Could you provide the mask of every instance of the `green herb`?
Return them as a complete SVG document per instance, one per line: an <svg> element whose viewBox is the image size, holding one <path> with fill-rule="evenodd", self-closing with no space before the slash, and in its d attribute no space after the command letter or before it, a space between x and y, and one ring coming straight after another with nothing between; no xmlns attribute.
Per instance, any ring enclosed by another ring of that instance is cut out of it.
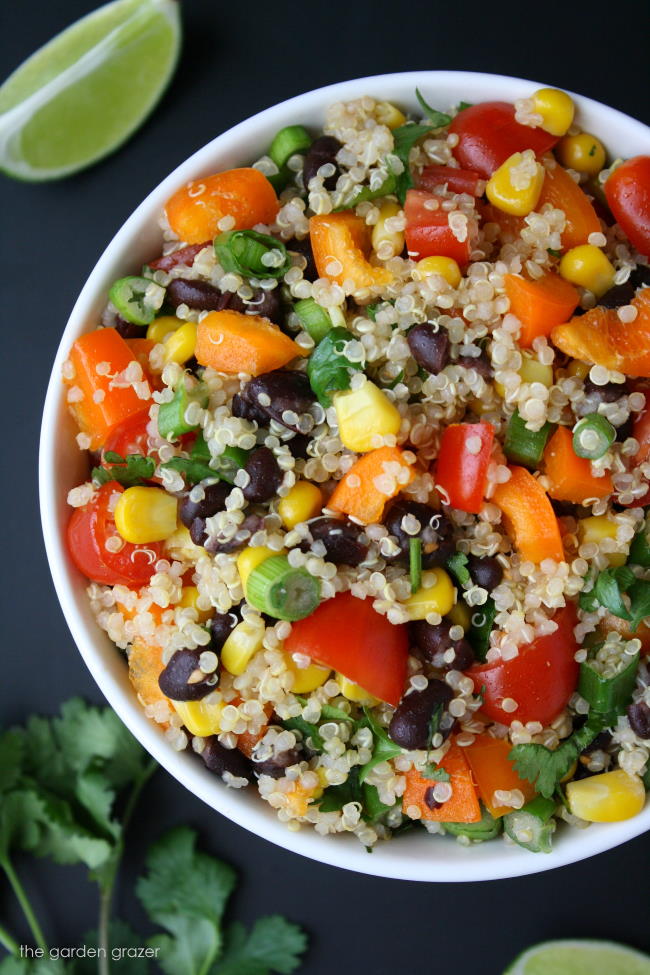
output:
<svg viewBox="0 0 650 975"><path fill-rule="evenodd" d="M92 479L95 484L101 486L112 481L116 481L125 487L140 485L151 479L155 470L155 462L152 458L137 454L130 454L124 457L117 453L109 451L104 453L103 458L105 466L96 467L92 469Z"/></svg>
<svg viewBox="0 0 650 975"><path fill-rule="evenodd" d="M457 107L458 111L458 112L462 111L468 108L473 107L473 103L469 103L464 101L460 101Z"/></svg>
<svg viewBox="0 0 650 975"><path fill-rule="evenodd" d="M562 255L562 251L551 248L547 248L547 252L552 256L556 258L560 258Z"/></svg>
<svg viewBox="0 0 650 975"><path fill-rule="evenodd" d="M374 822L392 808L380 800L377 788L363 781L359 767L353 767L350 772L345 782L340 785L327 787L317 804L320 812L328 812L339 811L346 805L351 802L359 803L362 808L362 818L368 822Z"/></svg>
<svg viewBox="0 0 650 975"><path fill-rule="evenodd" d="M369 727L372 732L374 740L373 750L371 759L360 768L360 783L364 782L370 772L380 763L389 760L402 753L403 749L392 741L383 727L378 724L368 708L363 708L365 719L358 725Z"/></svg>
<svg viewBox="0 0 650 975"><path fill-rule="evenodd" d="M650 567L650 551L649 524L646 519L641 530L634 536L630 548L628 561L632 564L641 566L645 568Z"/></svg>
<svg viewBox="0 0 650 975"><path fill-rule="evenodd" d="M367 314L371 321L376 322L376 315L380 302L376 302L366 305L365 308Z"/></svg>
<svg viewBox="0 0 650 975"><path fill-rule="evenodd" d="M209 478L213 479L218 478L218 472L207 463L203 461L180 457L175 457L160 465L161 469L172 469L182 474L189 484L196 484Z"/></svg>
<svg viewBox="0 0 650 975"><path fill-rule="evenodd" d="M404 370L402 369L394 379L388 384L384 384L383 388L388 389L393 389L403 380L404 376Z"/></svg>
<svg viewBox="0 0 650 975"><path fill-rule="evenodd" d="M504 444L504 451L508 459L515 463L535 469L541 462L546 444L553 428L552 424L546 422L540 430L536 431L529 430L524 419L520 415L516 409L508 422Z"/></svg>
<svg viewBox="0 0 650 975"><path fill-rule="evenodd" d="M285 729L292 731L297 730L302 734L303 739L306 743L311 739L311 745L314 750L321 752L324 747L324 742L317 725L308 722L300 716L296 716L283 721L282 724Z"/></svg>
<svg viewBox="0 0 650 975"><path fill-rule="evenodd" d="M596 151L596 145L592 144L588 154L591 157L595 155Z"/></svg>
<svg viewBox="0 0 650 975"><path fill-rule="evenodd" d="M352 717L340 708L334 706L329 704L324 704L321 708L321 715L324 720L336 720L355 721Z"/></svg>
<svg viewBox="0 0 650 975"><path fill-rule="evenodd" d="M623 713L630 702L636 683L636 676L640 657L638 653L630 657L623 656L617 673L610 677L604 677L595 669L589 659L580 665L580 675L578 689L579 694L588 702L592 710L606 716L608 725L614 723L617 716Z"/></svg>
<svg viewBox="0 0 650 975"><path fill-rule="evenodd" d="M443 706L440 702L435 708L430 719L428 731L428 747L433 748L433 739L439 733L440 722L443 712Z"/></svg>
<svg viewBox="0 0 650 975"><path fill-rule="evenodd" d="M349 389L352 372L362 370L361 365L350 360L344 355L344 345L354 337L344 328L333 328L319 343L309 357L307 370L310 384L320 403L326 407L331 405L331 392Z"/></svg>
<svg viewBox="0 0 650 975"><path fill-rule="evenodd" d="M356 191L348 200L336 207L334 212L351 209L357 206L359 203L369 201L395 193L398 178L395 173L389 172L383 182L374 190L367 186L363 186Z"/></svg>
<svg viewBox="0 0 650 975"><path fill-rule="evenodd" d="M450 116L433 108L426 102L418 88L415 91L417 99L426 117L428 117L431 123L434 128L441 128L450 124L452 120Z"/></svg>
<svg viewBox="0 0 650 975"><path fill-rule="evenodd" d="M440 766L432 763L426 763L421 772L421 777L430 780L446 782L450 781L450 775L447 770Z"/></svg>
<svg viewBox="0 0 650 975"><path fill-rule="evenodd" d="M609 610L612 614L630 622L630 631L635 632L638 626L650 613L650 581L638 579L628 565L618 567L607 569L599 573L591 590L582 593L579 600L580 606L584 611L593 612L600 604ZM622 599L625 592L629 600L629 610Z"/></svg>
<svg viewBox="0 0 650 975"><path fill-rule="evenodd" d="M484 663L489 647L490 635L494 626L494 622L497 612L496 606L492 597L488 597L485 603L476 609L472 616L470 628L467 633L467 637L478 660Z"/></svg>
<svg viewBox="0 0 650 975"><path fill-rule="evenodd" d="M558 782L565 776L584 749L594 740L599 733L607 727L607 716L591 713L585 724L566 739L553 751L540 744L530 744L516 745L508 755L519 776L533 783L540 794L546 798L552 798Z"/></svg>
<svg viewBox="0 0 650 975"><path fill-rule="evenodd" d="M411 586L411 593L415 594L421 586L422 574L422 542L421 538L411 537L409 540L409 567Z"/></svg>
<svg viewBox="0 0 650 975"><path fill-rule="evenodd" d="M628 590L627 594L630 600L631 631L635 632L641 622L650 617L650 582L646 580L637 580Z"/></svg>
<svg viewBox="0 0 650 975"><path fill-rule="evenodd" d="M407 123L393 130L394 146L394 154L401 160L405 170L397 176L396 181L395 192L400 203L404 204L407 190L414 185L409 163L409 159L411 150L418 140L433 130L434 126L430 125L420 125L413 123Z"/></svg>
<svg viewBox="0 0 650 975"><path fill-rule="evenodd" d="M214 247L217 259L225 271L240 274L247 278L281 278L292 265L284 244L270 235L262 234L252 230L235 230L224 232L215 238ZM280 263L266 263L268 256L277 253L281 258Z"/></svg>
<svg viewBox="0 0 650 975"><path fill-rule="evenodd" d="M471 576L467 568L468 558L467 554L457 551L447 559L446 564L447 567L461 585L471 582Z"/></svg>

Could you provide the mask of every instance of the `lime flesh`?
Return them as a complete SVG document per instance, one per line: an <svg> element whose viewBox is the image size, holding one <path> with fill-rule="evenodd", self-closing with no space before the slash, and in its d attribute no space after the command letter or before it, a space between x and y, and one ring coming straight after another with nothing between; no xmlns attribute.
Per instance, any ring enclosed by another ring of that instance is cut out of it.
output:
<svg viewBox="0 0 650 975"><path fill-rule="evenodd" d="M84 168L109 153L127 139L154 107L172 75L178 58L181 34L179 4L174 0L116 0L84 17L47 43L14 72L0 89L0 167L8 174L20 179L37 181L59 178Z"/></svg>
<svg viewBox="0 0 650 975"><path fill-rule="evenodd" d="M566 940L547 942L534 946L519 956L503 975L650 975L650 957L633 949L612 942L593 940Z"/></svg>

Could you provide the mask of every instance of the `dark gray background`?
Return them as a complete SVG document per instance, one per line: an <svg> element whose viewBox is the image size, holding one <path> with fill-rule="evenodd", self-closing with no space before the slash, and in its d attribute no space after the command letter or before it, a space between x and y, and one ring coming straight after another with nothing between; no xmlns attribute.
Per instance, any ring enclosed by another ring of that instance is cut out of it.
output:
<svg viewBox="0 0 650 975"><path fill-rule="evenodd" d="M101 696L77 654L56 601L43 550L37 505L37 445L42 404L51 361L72 304L103 248L141 199L186 156L234 123L275 102L311 88L355 76L421 68L482 70L523 76L585 93L649 122L647 42L650 26L646 1L608 3L406 3L339 0L317 3L270 0L265 4L185 1L185 49L177 76L154 116L124 148L97 167L59 184L26 185L0 177L2 324L3 497L0 536L4 556L0 696L0 722L21 721L30 711L54 712L62 700L75 693L100 703ZM275 910L306 926L312 942L303 970L308 975L338 972L411 973L439 968L462 975L497 975L520 949L540 939L578 936L615 938L650 950L647 916L649 834L587 862L538 876L489 884L434 886L369 878L313 863L269 845L214 813L161 771L147 790L130 835L129 850L116 910L138 927L146 924L130 889L147 843L169 825L187 822L199 828L209 850L233 862L243 877L232 906L244 921ZM42 912L51 944L74 944L82 932L95 925L95 905L89 898L83 870L25 862L21 870ZM0 74L6 75L37 47L94 6L93 0L34 0L13 6L0 35ZM8 891L0 886L0 913L23 938L27 934L10 915Z"/></svg>

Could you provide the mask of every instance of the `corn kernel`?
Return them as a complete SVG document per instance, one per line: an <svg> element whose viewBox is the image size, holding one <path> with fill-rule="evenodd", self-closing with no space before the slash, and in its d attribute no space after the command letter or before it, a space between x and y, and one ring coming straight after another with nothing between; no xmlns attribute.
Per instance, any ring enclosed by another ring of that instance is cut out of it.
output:
<svg viewBox="0 0 650 975"><path fill-rule="evenodd" d="M401 253L404 247L405 239L404 231L389 230L386 226L386 221L396 216L401 210L400 204L393 200L386 200L380 208L378 220L372 231L372 247L379 257L384 260Z"/></svg>
<svg viewBox="0 0 650 975"><path fill-rule="evenodd" d="M487 184L486 191L489 200L498 210L517 216L525 216L536 208L541 192L545 173L543 166L535 160L532 150L525 150L524 153L514 153L494 172Z"/></svg>
<svg viewBox="0 0 650 975"><path fill-rule="evenodd" d="M375 438L398 434L401 424L401 417L399 411L383 391L370 381L366 381L359 389L336 393L333 398L336 412L340 438L345 447L358 453L370 451L381 445Z"/></svg>
<svg viewBox="0 0 650 975"><path fill-rule="evenodd" d="M220 653L221 664L233 677L243 674L253 656L262 648L265 629L264 621L259 618L251 620L245 620L235 626L224 643Z"/></svg>
<svg viewBox="0 0 650 975"><path fill-rule="evenodd" d="M570 168L582 174L593 176L597 174L603 169L606 159L605 149L599 139L589 133L583 132L578 134L565 136L558 144L555 150L557 156L563 166Z"/></svg>
<svg viewBox="0 0 650 975"><path fill-rule="evenodd" d="M280 501L278 505L278 513L286 528L291 529L301 522L305 522L319 514L323 505L323 496L320 488L308 481L298 481Z"/></svg>
<svg viewBox="0 0 650 975"><path fill-rule="evenodd" d="M536 91L532 97L534 112L542 116L541 128L550 134L556 136L564 136L572 124L575 111L574 103L568 94L560 90L551 88L543 88Z"/></svg>
<svg viewBox="0 0 650 975"><path fill-rule="evenodd" d="M197 606L197 602L199 598L199 592L197 586L184 586L181 590L181 598L177 606L184 608L192 608L196 610L197 614L197 622L202 623L212 618L214 611L212 608L208 609L202 609Z"/></svg>
<svg viewBox="0 0 650 975"><path fill-rule="evenodd" d="M225 706L225 702L208 703L207 699L196 701L171 701L172 705L181 718L185 726L192 735L203 737L221 733L221 715Z"/></svg>
<svg viewBox="0 0 650 975"><path fill-rule="evenodd" d="M578 536L581 543L594 543L598 545L605 538L615 539L617 535L617 524L605 516L591 516L579 520L578 526ZM607 553L608 562L612 566L620 566L626 562L626 553L619 552L617 553Z"/></svg>
<svg viewBox="0 0 650 975"><path fill-rule="evenodd" d="M565 253L560 262L559 269L561 276L571 283L586 288L598 297L605 293L614 283L615 269L601 249L591 244L584 244L571 249Z"/></svg>
<svg viewBox="0 0 650 975"><path fill-rule="evenodd" d="M311 662L306 668L299 668L290 654L285 654L285 662L287 669L294 675L294 681L290 691L295 694L304 694L312 692L325 683L331 674L331 669Z"/></svg>
<svg viewBox="0 0 650 975"><path fill-rule="evenodd" d="M156 344L163 342L168 335L174 332L183 325L183 321L174 316L162 316L157 318L147 327L146 338Z"/></svg>
<svg viewBox="0 0 650 975"><path fill-rule="evenodd" d="M630 775L621 769L599 774L577 781L569 782L565 788L570 810L573 814L589 822L614 822L628 819L638 814L644 807L646 795L642 779L635 775Z"/></svg>
<svg viewBox="0 0 650 975"><path fill-rule="evenodd" d="M460 625L466 633L471 628L471 612L468 606L463 600L458 600L447 614L447 619L454 625Z"/></svg>
<svg viewBox="0 0 650 975"><path fill-rule="evenodd" d="M236 562L242 586L245 592L246 583L251 572L266 559L278 554L280 554L264 546L253 546L243 549L237 557Z"/></svg>
<svg viewBox="0 0 650 975"><path fill-rule="evenodd" d="M192 540L188 528L182 524L165 540L164 547L166 552L173 560L189 562L195 564L201 556L205 554L203 547L197 546Z"/></svg>
<svg viewBox="0 0 650 975"><path fill-rule="evenodd" d="M518 372L523 382L530 383L537 382L549 388L553 385L554 378L552 366L543 364L533 355L527 352L522 352L522 364Z"/></svg>
<svg viewBox="0 0 650 975"><path fill-rule="evenodd" d="M569 364L566 370L568 376L576 376L581 379L586 379L590 371L591 365L579 360L573 359Z"/></svg>
<svg viewBox="0 0 650 975"><path fill-rule="evenodd" d="M435 569L422 572L422 586L402 604L408 613L410 620L421 620L426 618L428 614L437 613L445 617L451 610L455 601L456 591L448 574L443 569Z"/></svg>
<svg viewBox="0 0 650 975"><path fill-rule="evenodd" d="M325 790L330 784L327 777L326 767L320 766L315 771L319 780L319 784L315 789L313 793L313 798L320 798Z"/></svg>
<svg viewBox="0 0 650 975"><path fill-rule="evenodd" d="M176 531L177 523L178 500L160 488L140 486L135 486L126 489L120 496L114 511L114 517L117 530L125 541L136 544L143 544L165 540Z"/></svg>
<svg viewBox="0 0 650 975"><path fill-rule="evenodd" d="M164 341L165 349L164 358L165 364L173 361L180 364L187 362L194 354L196 345L197 331L197 325L193 322L185 322L176 330L168 334Z"/></svg>
<svg viewBox="0 0 650 975"><path fill-rule="evenodd" d="M314 789L308 789L301 785L300 781L296 781L289 791L284 794L285 801L287 806L293 815L297 817L304 817L307 812L310 800L314 797L317 787Z"/></svg>
<svg viewBox="0 0 650 975"><path fill-rule="evenodd" d="M337 672L336 675L336 680L340 688L341 694L349 700L358 703L364 703L370 706L376 706L379 702L377 699L358 684L350 680L342 674Z"/></svg>
<svg viewBox="0 0 650 975"><path fill-rule="evenodd" d="M399 127L406 122L406 116L392 103L385 101L380 101L376 103L374 112L375 118L378 123L386 126L391 130Z"/></svg>
<svg viewBox="0 0 650 975"><path fill-rule="evenodd" d="M433 256L422 259L418 262L415 269L416 277L421 280L431 274L437 274L444 278L452 288L457 288L461 282L462 276L460 268L458 264L453 258L442 256Z"/></svg>

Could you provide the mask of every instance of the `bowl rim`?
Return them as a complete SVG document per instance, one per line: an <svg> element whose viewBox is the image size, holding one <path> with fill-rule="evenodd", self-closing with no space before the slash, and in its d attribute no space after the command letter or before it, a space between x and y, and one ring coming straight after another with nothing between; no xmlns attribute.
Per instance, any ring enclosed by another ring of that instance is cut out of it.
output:
<svg viewBox="0 0 650 975"><path fill-rule="evenodd" d="M511 101L544 84L512 76L466 71L407 71L352 79L304 92L253 115L215 137L180 164L151 191L121 226L97 261L75 303L59 343L48 384L42 419L39 453L39 488L41 521L48 562L61 608L78 650L110 706L158 763L196 796L235 823L278 846L319 862L379 877L428 882L482 881L529 875L572 863L617 846L650 828L650 804L634 819L590 828L562 838L552 852L542 857L517 847L507 848L501 842L465 848L449 840L432 844L423 832L416 837L399 837L399 843L379 843L370 857L354 836L320 836L310 827L291 833L259 799L225 787L192 756L174 751L159 729L146 716L125 678L126 668L105 634L88 617L78 595L84 587L79 574L70 564L59 525L65 505L57 477L57 439L65 411L60 372L69 347L105 299L106 268L126 254L125 245L149 228L168 196L183 182L226 164L219 159L229 154L229 144L254 138L259 129L273 131L297 117L322 110L332 101L368 95L392 97L397 101L411 100L415 87L433 87L437 92L478 91L483 100L500 98ZM650 129L638 120L590 98L570 92L580 112L602 117L609 126L623 129L642 145L650 141ZM107 656L107 643L115 659Z"/></svg>

